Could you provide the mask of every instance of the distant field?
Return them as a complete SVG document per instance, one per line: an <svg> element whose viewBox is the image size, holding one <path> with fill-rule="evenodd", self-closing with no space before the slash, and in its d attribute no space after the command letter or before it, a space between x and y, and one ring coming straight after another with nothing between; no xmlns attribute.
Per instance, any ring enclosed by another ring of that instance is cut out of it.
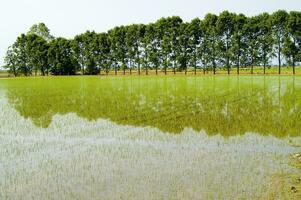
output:
<svg viewBox="0 0 301 200"><path fill-rule="evenodd" d="M9 76L9 73L8 72L4 70L0 70L0 77L5 77Z"/></svg>
<svg viewBox="0 0 301 200"><path fill-rule="evenodd" d="M179 75L194 75L195 73L194 69L190 68L191 69L188 69L186 74L185 73L185 71L177 71L174 73L173 69L168 69L166 73L168 75L175 75L173 74ZM126 69L125 72L123 70L119 70L117 71L117 75L129 75L139 75L139 73L137 69L131 71L128 69ZM282 67L281 70L281 74L290 75L288 74L293 74L293 70L292 67ZM201 69L197 69L196 74L197 75L209 75L213 74L213 70L206 70L205 72ZM266 74L278 74L278 67L269 67L271 68L266 68ZM156 70L152 69L147 72L146 72L145 68L140 71L140 75L156 75ZM264 74L263 69L263 67L254 67L253 72L253 74ZM240 74L244 75L245 74L252 74L250 68L240 68ZM101 70L99 75L107 75L114 76L116 71L112 70L108 71L108 75L104 70ZM8 72L4 70L0 70L0 77L2 77L14 76ZM225 69L217 69L215 73L219 75L224 74L228 74L227 70ZM299 66L295 68L295 74L300 75L301 75L301 66ZM237 69L233 67L230 71L230 74L235 75L237 74ZM160 69L157 71L157 75L165 75L165 74L164 70ZM38 76L42 76L40 72L38 72ZM32 76L35 76L33 72Z"/></svg>
<svg viewBox="0 0 301 200"><path fill-rule="evenodd" d="M293 70L292 67L282 67L281 70L281 74L293 74ZM266 74L278 74L278 67L269 67L271 68L266 68ZM253 74L264 74L263 67L254 67L253 72ZM130 71L131 70L127 69L125 71L125 75L139 75L138 70L134 70ZM240 74L251 74L251 69L249 68L241 68L240 70ZM226 74L228 73L226 69L217 69L215 74ZM186 75L193 75L195 74L194 69L190 68L187 72ZM299 68L299 66L295 68L295 73L301 75L301 65ZM156 75L156 70L151 69L153 70L148 70L147 74L150 75ZM197 69L196 74L199 75L204 75L204 71L201 69ZM237 74L237 69L233 67L230 71L230 74ZM175 74L178 75L185 75L185 71L176 71ZM168 69L167 72L168 75L173 75L174 73L173 69ZM159 75L165 75L165 74L164 70L160 69L157 73ZM206 70L205 72L206 76L208 74L213 74L213 70ZM124 71L122 70L118 70L116 75L123 75ZM115 75L115 71L114 70L110 70L108 74L109 75ZM146 75L146 70L142 69L144 70L141 70L140 75ZM102 75L106 75L105 71L102 70L100 73Z"/></svg>

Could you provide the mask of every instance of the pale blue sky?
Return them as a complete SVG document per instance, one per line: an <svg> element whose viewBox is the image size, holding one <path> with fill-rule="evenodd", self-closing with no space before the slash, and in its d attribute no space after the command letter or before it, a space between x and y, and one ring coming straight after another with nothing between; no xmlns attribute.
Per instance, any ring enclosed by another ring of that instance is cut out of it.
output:
<svg viewBox="0 0 301 200"><path fill-rule="evenodd" d="M32 24L40 22L45 22L54 36L61 36L70 38L79 33L85 32L87 30L94 30L100 32L106 31L111 28L117 25L124 25L134 23L145 23L152 22L163 16L168 16L177 15L188 21L196 17L202 18L209 12L217 14L224 10L235 12L243 13L247 15L255 15L262 12L272 12L279 9L292 10L301 10L301 0L0 0L0 17L1 21L0 26L0 66L3 64L3 60L7 47L12 44L18 35L26 32Z"/></svg>

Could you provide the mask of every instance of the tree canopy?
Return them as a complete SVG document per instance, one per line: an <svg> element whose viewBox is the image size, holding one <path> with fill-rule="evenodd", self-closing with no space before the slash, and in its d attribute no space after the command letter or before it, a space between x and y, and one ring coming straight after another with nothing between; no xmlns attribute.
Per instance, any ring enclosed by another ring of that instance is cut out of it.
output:
<svg viewBox="0 0 301 200"><path fill-rule="evenodd" d="M116 75L118 70L126 71L136 69L140 75L142 69L147 74L149 69L160 70L166 73L169 69L176 73L176 71L187 71L190 67L195 72L199 70L216 72L217 68L224 69L229 73L235 68L239 74L240 68L250 67L253 74L253 66L263 66L265 74L266 67L271 66L273 60L277 59L279 74L284 65L293 67L293 73L295 73L295 66L301 62L301 12L294 11L290 12L280 10L270 14L264 13L254 16L248 17L243 14L238 14L225 11L217 15L208 13L203 19L196 18L189 22L185 22L178 16L162 18L153 23L147 24L135 24L116 27L105 33L99 33L88 31L71 39L56 38L51 35L47 26L43 23L33 25L26 34L21 34L8 49L5 59L5 66L12 74L29 76L39 72L43 75L51 74L56 75L91 74L99 74L102 69L106 73L113 69Z"/></svg>

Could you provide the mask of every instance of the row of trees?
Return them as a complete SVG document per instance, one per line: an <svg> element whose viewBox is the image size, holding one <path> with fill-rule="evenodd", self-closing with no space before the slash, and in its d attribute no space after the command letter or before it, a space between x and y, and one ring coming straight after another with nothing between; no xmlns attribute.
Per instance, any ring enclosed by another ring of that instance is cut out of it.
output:
<svg viewBox="0 0 301 200"><path fill-rule="evenodd" d="M149 69L157 70L162 70L166 73L167 69L172 69L174 73L181 71L187 72L188 68L201 69L205 71L212 70L214 74L217 68L225 68L229 74L234 67L239 75L240 67L250 67L253 74L253 66L263 66L264 71L275 59L278 61L279 73L281 73L281 68L284 64L292 66L294 74L296 64L301 61L301 12L288 12L280 10L272 14L264 13L256 16L250 17L225 11L218 16L214 14L207 14L203 20L197 18L188 23L183 21L180 17L161 18L157 22L148 24L137 24L116 27L105 33L87 32L76 36L72 39L54 38L45 24L41 23L33 26L27 34L22 34L8 50L5 59L6 67L16 76L20 74L29 75L39 72L43 75L50 73L56 75L71 75L80 72L84 74L99 74L102 69L106 73L113 69L117 75L117 70L130 70L130 74L134 68L140 75L142 68L147 75Z"/></svg>

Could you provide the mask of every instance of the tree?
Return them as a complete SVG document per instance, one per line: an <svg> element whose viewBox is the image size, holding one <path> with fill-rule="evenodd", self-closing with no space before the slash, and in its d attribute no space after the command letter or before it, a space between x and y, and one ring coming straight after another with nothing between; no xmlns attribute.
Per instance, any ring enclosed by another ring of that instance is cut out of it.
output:
<svg viewBox="0 0 301 200"><path fill-rule="evenodd" d="M192 55L192 49L190 41L190 36L189 23L182 23L180 27L180 29L179 34L180 32L179 41L177 57L176 59L179 64L179 67L180 71L184 70L185 72L185 74L187 74L188 62L189 64L191 53Z"/></svg>
<svg viewBox="0 0 301 200"><path fill-rule="evenodd" d="M128 26L126 33L126 43L128 52L127 53L128 60L130 67L130 73L133 66L134 65L136 65L138 69L138 73L140 76L141 68L141 63L142 43L144 42L143 37L144 39L145 30L145 26L141 24L135 24ZM146 74L147 72L147 66L146 68ZM143 56L146 57L146 55Z"/></svg>
<svg viewBox="0 0 301 200"><path fill-rule="evenodd" d="M107 75L108 74L111 61L110 52L110 42L109 37L107 33L99 33L97 39L97 46L98 44L97 50L97 54L96 59L95 57L96 62L100 68L101 69L102 67L105 71Z"/></svg>
<svg viewBox="0 0 301 200"><path fill-rule="evenodd" d="M285 39L286 33L286 22L288 18L288 14L287 12L283 10L279 10L279 11L273 13L271 16L272 31L274 39L275 51L277 56L278 62L278 71L279 75L281 72L281 68L282 62L281 64L282 58L282 53Z"/></svg>
<svg viewBox="0 0 301 200"><path fill-rule="evenodd" d="M217 28L217 22L218 18L216 15L212 14L207 14L204 19L203 22L202 27L204 31L204 40L205 40L202 45L203 53L203 62L208 63L212 66L213 71L214 75L216 73L217 61L218 51L218 47L220 39L218 35Z"/></svg>
<svg viewBox="0 0 301 200"><path fill-rule="evenodd" d="M19 72L18 59L18 55L16 53L14 48L13 47L9 47L6 53L6 55L4 59L5 64L7 64L3 67L7 69L8 69L9 73L12 73L15 77L18 76Z"/></svg>
<svg viewBox="0 0 301 200"><path fill-rule="evenodd" d="M231 41L232 44L230 48L231 54L233 61L237 68L237 74L241 73L240 72L240 68L242 60L241 59L245 52L246 46L247 46L245 41L245 29L244 29L247 18L245 15L241 14L235 16L234 25L234 31Z"/></svg>
<svg viewBox="0 0 301 200"><path fill-rule="evenodd" d="M301 12L290 12L287 22L286 26L286 30L287 34L284 43L283 53L287 60L289 64L293 66L293 74L295 74L295 66L297 61L300 61L300 57L298 58L300 54L301 50L300 51L301 45Z"/></svg>
<svg viewBox="0 0 301 200"><path fill-rule="evenodd" d="M96 33L93 31L92 32L88 31L83 34L78 35L73 39L72 44L72 49L77 60L77 61L81 67L82 75L87 74L97 74L99 70L97 66L96 58L98 55L98 46L97 41L98 37Z"/></svg>
<svg viewBox="0 0 301 200"><path fill-rule="evenodd" d="M177 59L178 58L179 58L181 50L180 43L180 39L181 29L182 27L184 31L186 29L185 25L182 25L183 21L180 17L176 16L169 18L168 19L168 25L169 27L167 35L169 37L165 37L167 43L170 43L166 45L169 46L170 54L170 59L173 67L173 71L174 75L176 73ZM182 47L185 48L187 48L187 42L185 42L185 38L186 37L182 36L183 45L186 45Z"/></svg>
<svg viewBox="0 0 301 200"><path fill-rule="evenodd" d="M189 37L188 44L190 51L189 50L190 56L189 62L194 69L194 74L196 74L198 60L202 58L202 56L201 43L205 41L204 40L203 34L204 30L202 28L202 23L200 19L199 18L195 18L188 24L187 31L187 32L183 34L187 34ZM203 67L205 73L206 63ZM203 64L205 63L204 61Z"/></svg>
<svg viewBox="0 0 301 200"><path fill-rule="evenodd" d="M295 67L301 60L301 12L289 12L280 10L270 15L265 13L250 17L225 11L218 16L208 13L203 20L197 18L188 23L184 22L180 17L176 16L161 18L154 23L146 24L137 24L116 27L105 33L98 33L90 31L77 35L71 40L60 38L54 39L45 23L34 24L27 33L20 35L8 49L5 58L5 67L16 76L23 74L27 76L40 72L43 76L50 71L54 74L76 74L78 69L84 74L99 74L103 68L108 75L110 69L114 68L116 74L121 68L124 75L129 67L131 75L132 69L137 68L140 75L142 68L148 74L149 68L155 69L157 75L160 68L167 75L167 70L172 69L174 74L178 70L187 73L188 67L193 67L195 75L198 68L202 68L205 74L210 68L215 75L217 67L225 67L229 75L232 67L236 66L238 75L241 67L251 67L252 74L255 65L263 66L264 74L274 56L278 61L278 71L280 75L283 58L292 68L295 75Z"/></svg>
<svg viewBox="0 0 301 200"><path fill-rule="evenodd" d="M259 42L259 50L258 48L259 54L259 62L264 68L264 75L266 72L266 66L268 65L269 61L272 56L273 46L273 40L271 26L270 19L270 15L267 13L262 13L257 17L259 22L259 30L260 32L257 39Z"/></svg>
<svg viewBox="0 0 301 200"><path fill-rule="evenodd" d="M72 41L70 41L64 38L56 38L49 43L48 56L48 61L51 67L50 70L52 74L57 75L75 75L78 69L79 69L79 65L73 53L72 48Z"/></svg>
<svg viewBox="0 0 301 200"><path fill-rule="evenodd" d="M30 45L28 43L28 39L25 34L21 34L12 46L12 50L14 54L15 63L18 67L18 71L26 76L28 76L32 74L33 67L30 62L30 57L29 53L30 49Z"/></svg>
<svg viewBox="0 0 301 200"><path fill-rule="evenodd" d="M49 41L55 38L50 34L50 31L48 27L43 23L37 23L39 24L34 24L29 30L27 33L27 34L36 35L42 38L47 41Z"/></svg>
<svg viewBox="0 0 301 200"><path fill-rule="evenodd" d="M248 17L247 24L246 22L244 29L245 27L246 42L247 46L246 51L246 64L249 66L251 66L251 74L253 74L253 72L254 66L258 64L259 62L259 51L258 51L260 43L259 43L258 39L260 35L260 31L259 24L260 22L258 16L253 17L249 18Z"/></svg>
<svg viewBox="0 0 301 200"><path fill-rule="evenodd" d="M158 68L160 64L160 58L159 45L160 43L157 30L156 28L156 24L150 24L146 26L145 30L145 34L143 39L144 53L147 57L146 61L148 66L153 66L151 67L155 68L156 74L158 74Z"/></svg>
<svg viewBox="0 0 301 200"><path fill-rule="evenodd" d="M156 23L156 27L158 36L157 38L159 43L158 47L159 51L160 63L163 67L164 69L164 73L167 74L167 69L172 63L174 74L175 72L175 61L177 56L177 52L179 40L179 36L178 34L182 23L182 19L180 17L174 16L173 17L163 18L159 19Z"/></svg>
<svg viewBox="0 0 301 200"><path fill-rule="evenodd" d="M126 31L127 27L123 26L119 26L121 27L116 27L113 29L109 31L110 42L111 46L111 54L113 59L112 60L114 65L115 71L116 76L117 74L117 69L122 67L124 75L127 67L127 51L128 51L126 43Z"/></svg>
<svg viewBox="0 0 301 200"><path fill-rule="evenodd" d="M40 71L43 77L45 75L45 71L48 73L49 68L47 56L48 46L47 42L41 37L37 35L33 34L28 34L26 35L27 45L27 52L29 59L29 63L35 71L35 75L37 75L38 71Z"/></svg>
<svg viewBox="0 0 301 200"><path fill-rule="evenodd" d="M234 13L230 13L227 11L225 11L220 14L216 23L218 34L220 35L220 39L219 52L221 58L221 62L226 66L228 74L230 74L231 62L232 57L234 57L231 52L233 36L235 28L235 22L236 16Z"/></svg>

